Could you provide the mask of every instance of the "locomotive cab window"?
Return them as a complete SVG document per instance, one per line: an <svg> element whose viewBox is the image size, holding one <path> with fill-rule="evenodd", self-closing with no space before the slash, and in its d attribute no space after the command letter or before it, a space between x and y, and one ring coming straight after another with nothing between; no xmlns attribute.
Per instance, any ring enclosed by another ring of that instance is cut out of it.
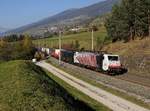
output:
<svg viewBox="0 0 150 111"><path fill-rule="evenodd" d="M117 56L108 56L108 59L111 61L118 61L119 59L119 57Z"/></svg>

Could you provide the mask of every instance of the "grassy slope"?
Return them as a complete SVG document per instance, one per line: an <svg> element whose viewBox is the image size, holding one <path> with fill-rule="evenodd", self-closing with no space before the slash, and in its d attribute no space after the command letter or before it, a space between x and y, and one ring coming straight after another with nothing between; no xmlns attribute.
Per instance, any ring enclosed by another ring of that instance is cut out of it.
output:
<svg viewBox="0 0 150 111"><path fill-rule="evenodd" d="M76 100L83 101L93 108L95 111L111 111L111 110L102 104L98 102L86 95L82 93L75 88L74 88L59 78L55 76L52 74L51 74L47 71L46 71L49 77L53 79L54 80L63 87L74 97L75 97Z"/></svg>
<svg viewBox="0 0 150 111"><path fill-rule="evenodd" d="M141 40L137 39L136 40L125 43L123 42L122 41L110 44L104 47L104 49L109 51L110 52L122 55L132 55L134 53L139 53L139 54L141 53L147 55L149 55L150 53L150 49L149 51L150 45L150 38L146 38Z"/></svg>
<svg viewBox="0 0 150 111"><path fill-rule="evenodd" d="M76 41L77 40L79 41L80 47L80 48L84 48L89 50L90 48L91 50L91 32L85 32L83 33L75 34L63 36L62 39L62 44L71 44L71 43ZM45 44L49 47L58 47L58 37L54 37L52 38L51 38L36 40L33 42L36 44L44 46L42 45ZM102 27L98 30L100 31L94 32L94 42L96 46L96 42L97 38L101 38L100 39L102 42L107 34L106 35L106 31L104 27Z"/></svg>
<svg viewBox="0 0 150 111"><path fill-rule="evenodd" d="M79 101L76 100L72 97L62 88L59 85L49 78L43 70L33 64L29 62L21 61L10 61L12 62L1 63L0 66L0 110L3 111L10 111L8 110L15 111L46 111L80 111L93 110L87 106L83 103Z"/></svg>
<svg viewBox="0 0 150 111"><path fill-rule="evenodd" d="M128 42L129 43L118 42L110 44L104 47L103 50L107 50L109 52L115 53L121 55L123 62L124 65L128 68L130 73L138 73L138 74L140 73L148 76L149 78L150 76L150 67L149 69L150 65L150 38L145 38L147 39L140 40L136 40Z"/></svg>

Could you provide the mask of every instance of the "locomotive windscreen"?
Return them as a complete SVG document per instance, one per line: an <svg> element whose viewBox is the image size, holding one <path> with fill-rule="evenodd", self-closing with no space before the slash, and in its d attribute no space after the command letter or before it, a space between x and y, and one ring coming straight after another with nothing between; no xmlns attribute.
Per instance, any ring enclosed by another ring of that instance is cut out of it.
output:
<svg viewBox="0 0 150 111"><path fill-rule="evenodd" d="M108 56L108 59L111 61L118 61L119 59L119 57L117 56Z"/></svg>

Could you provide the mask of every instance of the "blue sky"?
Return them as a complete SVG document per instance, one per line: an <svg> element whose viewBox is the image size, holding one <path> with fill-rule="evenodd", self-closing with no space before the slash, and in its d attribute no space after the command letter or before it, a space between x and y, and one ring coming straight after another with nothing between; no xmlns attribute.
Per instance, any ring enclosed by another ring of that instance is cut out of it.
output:
<svg viewBox="0 0 150 111"><path fill-rule="evenodd" d="M10 29L19 27L24 25L29 24L33 22L35 22L44 18L54 15L67 9L74 8L78 8L86 6L93 4L97 2L103 1L105 0L0 0L0 27L10 28L8 29Z"/></svg>

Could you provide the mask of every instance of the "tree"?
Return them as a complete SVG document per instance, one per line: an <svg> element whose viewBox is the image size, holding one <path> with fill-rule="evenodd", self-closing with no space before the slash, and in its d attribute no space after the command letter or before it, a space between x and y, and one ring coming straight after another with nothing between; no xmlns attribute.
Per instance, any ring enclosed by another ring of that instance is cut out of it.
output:
<svg viewBox="0 0 150 111"><path fill-rule="evenodd" d="M124 7L120 7L119 5L114 5L112 12L112 14L106 19L106 23L105 24L108 34L109 37L112 37L113 42L114 41L123 39L127 39L127 38L129 35L129 26L127 22L127 18L128 19L125 11L127 10L124 10Z"/></svg>
<svg viewBox="0 0 150 111"><path fill-rule="evenodd" d="M0 48L2 48L6 46L7 42L2 38L0 38Z"/></svg>
<svg viewBox="0 0 150 111"><path fill-rule="evenodd" d="M35 49L32 43L32 40L30 36L29 35L25 35L23 39L21 44L22 46L21 45L22 49L22 58L24 54L24 58L27 59L31 59L33 56L35 52Z"/></svg>
<svg viewBox="0 0 150 111"><path fill-rule="evenodd" d="M96 25L92 25L89 29L89 31L93 31L91 30L95 31L98 31L98 27Z"/></svg>
<svg viewBox="0 0 150 111"><path fill-rule="evenodd" d="M28 50L32 47L33 47L32 41L31 36L30 38L27 34L23 39L22 45L23 47L23 49L27 49Z"/></svg>
<svg viewBox="0 0 150 111"><path fill-rule="evenodd" d="M33 58L35 52L35 48L33 47L31 38L27 38L26 36L23 41L21 40L17 42L7 42L7 40L9 41L12 39L1 38L0 41L0 61L5 61L23 59L28 60Z"/></svg>
<svg viewBox="0 0 150 111"><path fill-rule="evenodd" d="M148 31L150 35L150 16L149 18L150 12L149 13L150 7L150 5L149 0L122 0L122 2L120 4L116 5L113 7L111 15L108 17L105 24L109 37L113 37L112 38L113 41L120 40L126 40L124 41L134 40L136 36L137 37L143 37L148 35Z"/></svg>
<svg viewBox="0 0 150 111"><path fill-rule="evenodd" d="M147 13L148 19L147 18L148 24L148 33L150 38L150 0L145 0L145 5Z"/></svg>
<svg viewBox="0 0 150 111"><path fill-rule="evenodd" d="M148 11L148 18L149 30L149 38L150 36L150 8Z"/></svg>
<svg viewBox="0 0 150 111"><path fill-rule="evenodd" d="M100 37L98 37L96 41L96 44L97 50L101 50L103 45L103 43Z"/></svg>

